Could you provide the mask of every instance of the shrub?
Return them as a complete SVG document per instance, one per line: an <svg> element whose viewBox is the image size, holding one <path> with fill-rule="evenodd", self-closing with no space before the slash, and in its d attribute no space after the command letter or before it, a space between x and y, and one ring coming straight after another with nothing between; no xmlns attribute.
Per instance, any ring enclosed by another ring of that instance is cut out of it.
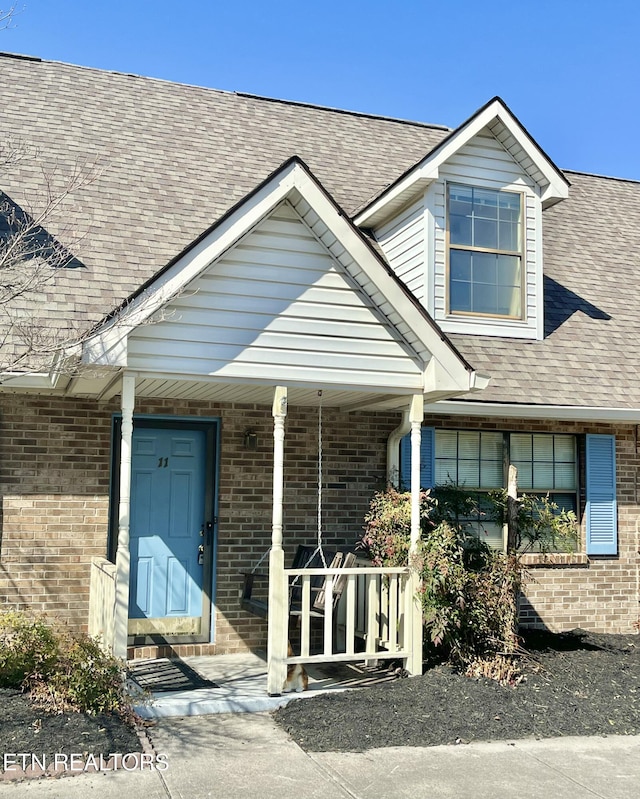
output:
<svg viewBox="0 0 640 799"><path fill-rule="evenodd" d="M455 666L463 667L474 660L489 658L498 653L510 655L517 650L517 600L521 585L521 571L516 559L491 550L487 547L474 549L472 559L465 544L466 536L444 521L425 538L422 544L421 595L425 625L433 646L442 647Z"/></svg>
<svg viewBox="0 0 640 799"><path fill-rule="evenodd" d="M423 607L425 627L431 644L447 655L456 666L466 668L469 664L490 661L497 656L511 656L518 648L517 628L518 598L522 583L522 570L516 556L508 556L490 549L470 528L470 521L483 517L474 494L454 486L445 486L421 494L420 515L421 541L416 565L421 575L420 599ZM375 495L371 503L361 544L376 565L403 565L407 563L410 539L410 493L391 488ZM481 668L490 671L486 663Z"/></svg>
<svg viewBox="0 0 640 799"><path fill-rule="evenodd" d="M521 554L531 550L543 553L555 551L575 551L578 543L578 526L576 513L562 509L547 496L523 494L517 498L516 532L515 549ZM490 492L489 497L493 511L493 519L501 524L506 522L508 497L505 489Z"/></svg>
<svg viewBox="0 0 640 799"><path fill-rule="evenodd" d="M411 512L410 493L399 491L391 486L384 491L376 492L371 501L369 511L365 517L365 532L360 541L360 548L365 549L375 566L404 566L407 562L410 543ZM430 527L429 516L433 503L429 491L423 491L420 495L421 526Z"/></svg>
<svg viewBox="0 0 640 799"><path fill-rule="evenodd" d="M47 673L58 655L58 642L52 630L42 618L29 616L16 611L0 611L0 687L9 688L20 688L28 676L39 673Z"/></svg>
<svg viewBox="0 0 640 799"><path fill-rule="evenodd" d="M48 674L34 675L26 680L34 701L57 713L72 710L90 713L114 713L127 717L130 711L125 688L123 664L116 658L104 652L97 641L84 634L72 634L66 631L58 635L59 647L58 656Z"/></svg>
<svg viewBox="0 0 640 799"><path fill-rule="evenodd" d="M85 634L72 632L65 629L54 629L50 623L41 618L32 618L22 613L3 611L0 615L0 687L20 687L29 691L34 701L52 712L78 711L89 713L115 713L127 720L132 720L132 712L124 681L125 667L120 660L104 652L97 641Z"/></svg>

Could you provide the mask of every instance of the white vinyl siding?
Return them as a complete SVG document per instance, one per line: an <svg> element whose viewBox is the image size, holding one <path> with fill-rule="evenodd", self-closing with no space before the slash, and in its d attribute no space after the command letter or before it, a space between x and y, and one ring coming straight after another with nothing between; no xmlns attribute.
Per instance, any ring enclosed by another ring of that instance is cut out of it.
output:
<svg viewBox="0 0 640 799"><path fill-rule="evenodd" d="M500 189L508 186L533 188L535 184L530 177L486 128L448 159L440 170L440 177L448 180Z"/></svg>
<svg viewBox="0 0 640 799"><path fill-rule="evenodd" d="M421 196L419 201L414 203L391 221L376 231L376 238L393 270L419 300L424 301L425 295L425 241L424 200Z"/></svg>
<svg viewBox="0 0 640 799"><path fill-rule="evenodd" d="M139 328L129 339L128 368L144 371L186 375L208 375L223 379L244 379L285 383L326 382L337 386L386 387L410 391L421 388L423 363L374 304L384 305L384 298L369 297L331 252L335 242L321 242L286 202L197 278L165 310L161 321Z"/></svg>
<svg viewBox="0 0 640 799"><path fill-rule="evenodd" d="M542 262L537 228L541 221L539 191L530 177L493 136L486 132L478 135L443 165L440 171L440 179L435 183L432 195L434 253L434 296L430 309L445 332L476 333L480 335L497 335L527 338L542 337L542 313L541 278ZM462 183L469 186L499 190L522 192L523 210L524 311L522 320L501 319L467 316L463 319L453 317L447 313L447 298L446 205L447 183Z"/></svg>

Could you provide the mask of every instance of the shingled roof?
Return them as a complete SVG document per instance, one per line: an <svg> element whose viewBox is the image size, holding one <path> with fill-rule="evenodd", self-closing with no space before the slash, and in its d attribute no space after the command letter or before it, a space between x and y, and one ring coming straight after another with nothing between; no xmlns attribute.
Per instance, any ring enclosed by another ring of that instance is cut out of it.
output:
<svg viewBox="0 0 640 799"><path fill-rule="evenodd" d="M46 298L48 312L59 321L74 318L95 322L111 311L292 155L300 157L348 214L353 214L444 139L450 131L445 128L227 92L21 57L0 56L3 135L35 145L46 169L60 174L85 161L102 163L102 174L79 192L73 214L79 228L88 234L78 255L81 267L64 271ZM540 342L454 335L450 338L476 370L493 375L490 387L483 392L482 401L627 407L640 407L640 378L633 367L640 336L635 289L640 260L640 183L572 173L569 199L544 212L545 340ZM40 163L26 160L4 174L2 188L19 206L43 189Z"/></svg>
<svg viewBox="0 0 640 799"><path fill-rule="evenodd" d="M62 173L73 168L76 160L99 161L104 167L101 177L78 194L78 225L89 230L80 258L87 268L66 275L51 302L60 302L63 293L77 315L97 320L133 292L292 155L299 155L341 206L350 213L428 151L448 132L443 128L348 113L51 62L5 57L0 58L3 133L36 146L45 165ZM39 193L41 172L29 161L3 176L3 190L20 204L24 195Z"/></svg>

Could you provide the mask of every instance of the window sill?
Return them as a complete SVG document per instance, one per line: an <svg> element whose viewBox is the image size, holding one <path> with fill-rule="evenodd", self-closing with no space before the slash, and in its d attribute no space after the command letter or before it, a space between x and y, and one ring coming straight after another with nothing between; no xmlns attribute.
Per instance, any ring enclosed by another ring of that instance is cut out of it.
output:
<svg viewBox="0 0 640 799"><path fill-rule="evenodd" d="M538 567L587 567L589 563L589 557L584 553L529 553L521 556L520 561L524 566L533 568Z"/></svg>

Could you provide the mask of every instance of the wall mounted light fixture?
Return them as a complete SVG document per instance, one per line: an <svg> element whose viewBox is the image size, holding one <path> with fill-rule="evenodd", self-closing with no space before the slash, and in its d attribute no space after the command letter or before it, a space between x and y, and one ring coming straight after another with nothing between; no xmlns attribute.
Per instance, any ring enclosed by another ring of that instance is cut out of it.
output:
<svg viewBox="0 0 640 799"><path fill-rule="evenodd" d="M247 450L251 450L255 451L257 448L257 433L252 429L247 429L244 433L244 448Z"/></svg>

